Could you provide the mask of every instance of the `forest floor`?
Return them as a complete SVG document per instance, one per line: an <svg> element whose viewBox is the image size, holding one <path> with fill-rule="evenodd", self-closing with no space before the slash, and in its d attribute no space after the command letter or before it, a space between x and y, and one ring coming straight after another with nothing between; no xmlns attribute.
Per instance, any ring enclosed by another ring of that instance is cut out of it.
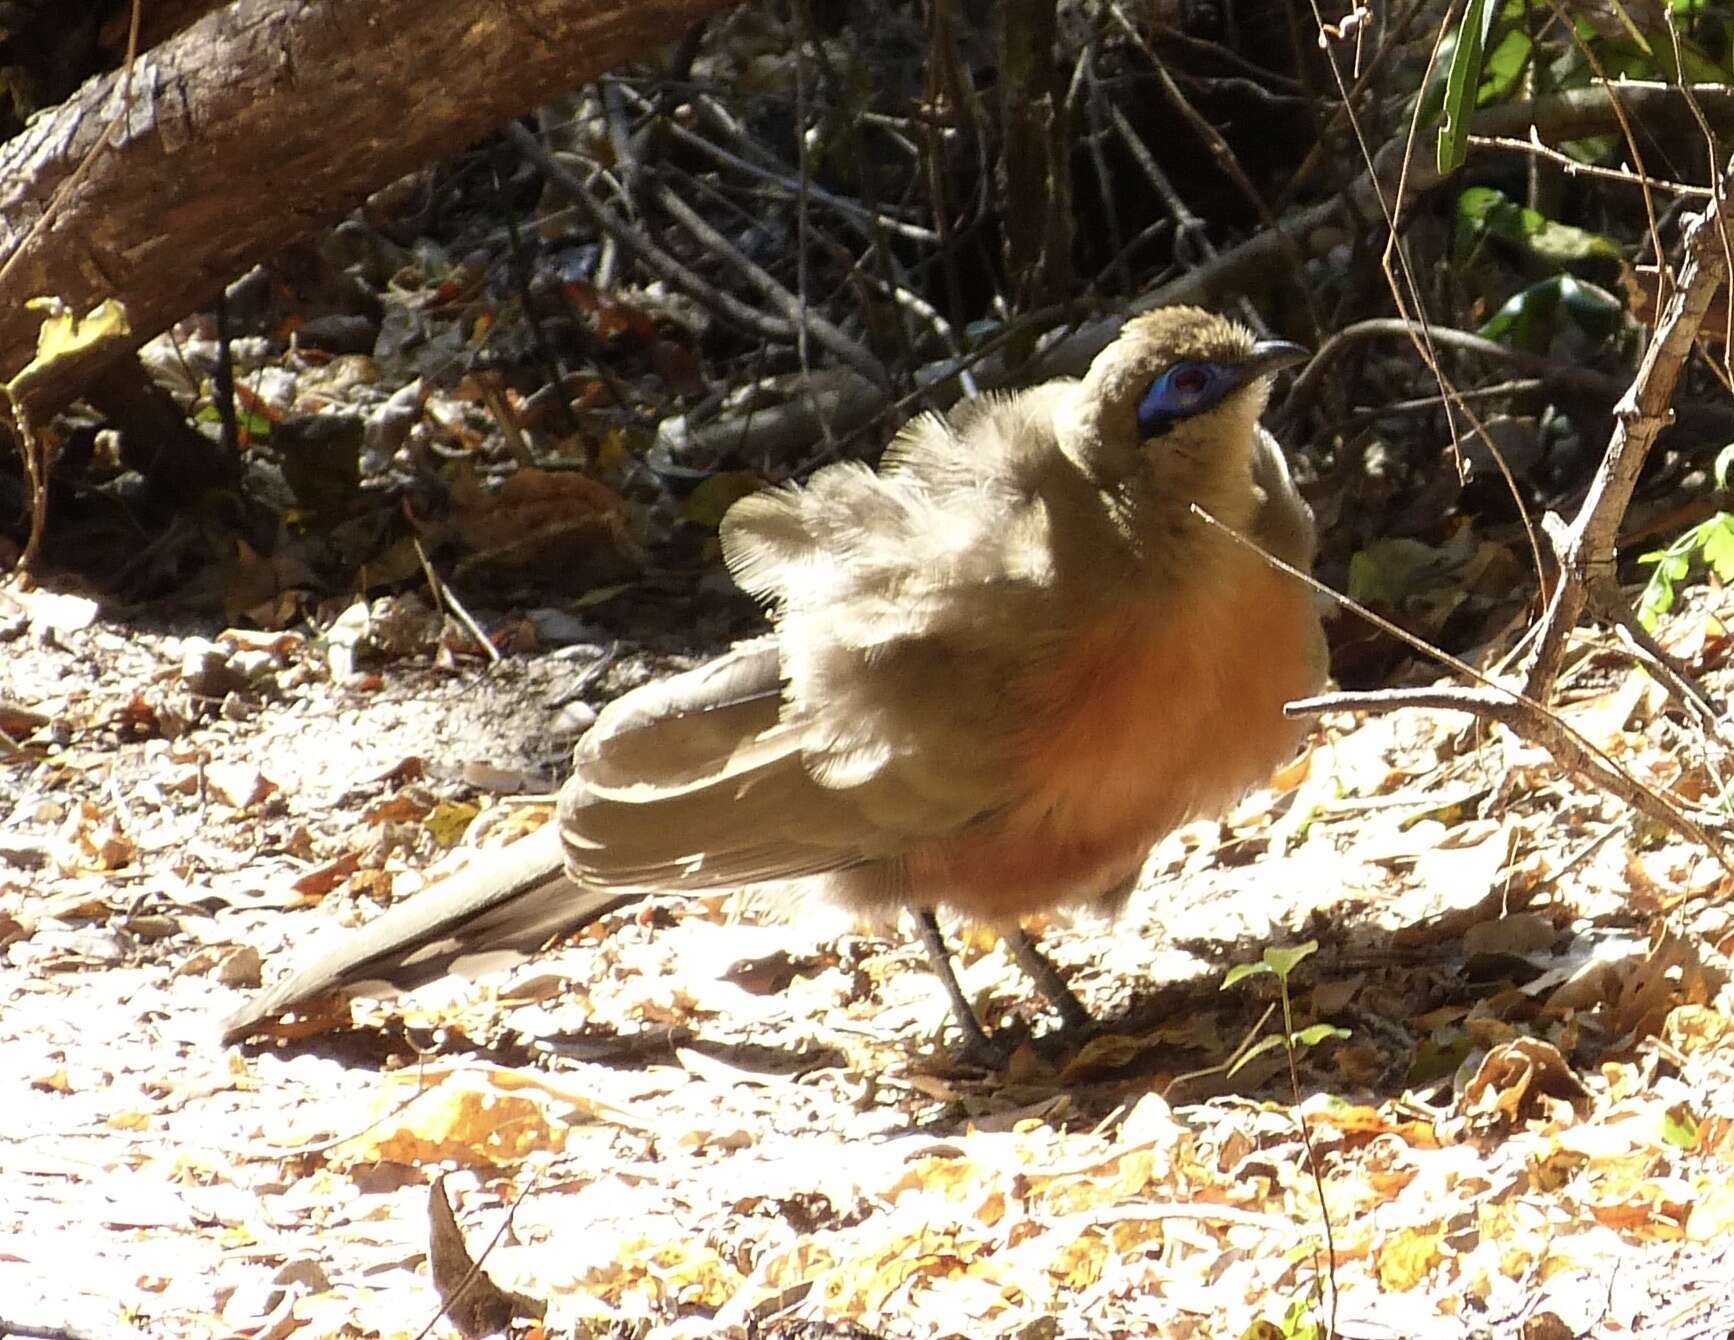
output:
<svg viewBox="0 0 1734 1340"><path fill-rule="evenodd" d="M1373 1336L1722 1336L1734 1331L1734 1022L1727 1007L1728 877L1712 856L1643 826L1501 731L1434 714L1325 719L1300 759L1219 823L1193 825L1161 846L1123 917L1043 926L1045 942L1105 1028L1089 1041L1064 1038L993 935L963 935L963 983L1013 1051L992 1075L960 1066L943 996L912 940L824 916L776 926L731 918L730 899L662 899L621 911L521 968L307 1020L286 1039L223 1047L220 1020L312 942L537 822L593 706L682 659L663 637L505 656L356 655L343 641L106 614L93 600L9 586L0 595L0 1059L12 1112L0 1125L0 1335L415 1336L474 1258L500 1290L488 1302L517 1334L1013 1336ZM1630 771L1681 796L1716 794L1691 739L1649 680L1609 647L1586 642L1567 678L1566 717ZM1729 641L1707 595L1672 615L1667 640L1719 690ZM1300 1091L1286 1063L1274 973L1221 988L1226 969L1312 940L1290 977Z"/></svg>

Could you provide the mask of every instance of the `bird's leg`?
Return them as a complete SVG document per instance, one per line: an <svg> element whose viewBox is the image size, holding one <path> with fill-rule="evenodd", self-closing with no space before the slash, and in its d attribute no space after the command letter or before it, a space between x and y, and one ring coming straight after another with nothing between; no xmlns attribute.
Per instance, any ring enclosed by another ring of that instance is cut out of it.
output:
<svg viewBox="0 0 1734 1340"><path fill-rule="evenodd" d="M1077 1032L1088 1032L1096 1028L1096 1020L1070 989L1053 964L1040 950L1034 940L1021 925L1016 925L1003 936L1017 963L1056 1008L1066 1029Z"/></svg>
<svg viewBox="0 0 1734 1340"><path fill-rule="evenodd" d="M915 917L921 941L947 995L955 1018L965 1036L964 1056L997 1065L1004 1060L1004 1050L989 1037L964 994L957 978L934 911L930 906L915 909Z"/></svg>

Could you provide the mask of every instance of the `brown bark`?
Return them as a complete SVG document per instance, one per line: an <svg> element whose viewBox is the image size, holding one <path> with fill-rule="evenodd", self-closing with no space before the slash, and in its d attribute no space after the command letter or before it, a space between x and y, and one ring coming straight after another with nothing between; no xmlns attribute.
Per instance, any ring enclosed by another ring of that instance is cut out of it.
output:
<svg viewBox="0 0 1734 1340"><path fill-rule="evenodd" d="M1004 206L1005 260L1008 282L1016 308L1032 308L1066 300L1075 290L1071 261L1073 218L1069 157L1070 136L1065 125L1066 80L1055 56L1058 17L1056 0L1006 0L999 12L1001 134L1000 187Z"/></svg>
<svg viewBox="0 0 1734 1340"><path fill-rule="evenodd" d="M29 409L37 418L75 397L101 366L213 298L226 282L296 238L340 216L373 188L476 140L510 119L674 37L730 0L501 0L479 5L462 0L236 0L142 55L130 75L130 108L120 110L125 70L94 80L0 148L0 377L11 375L31 357L38 317L23 306L28 297L53 294L81 313L110 296L126 305L133 339L58 365L31 395Z"/></svg>

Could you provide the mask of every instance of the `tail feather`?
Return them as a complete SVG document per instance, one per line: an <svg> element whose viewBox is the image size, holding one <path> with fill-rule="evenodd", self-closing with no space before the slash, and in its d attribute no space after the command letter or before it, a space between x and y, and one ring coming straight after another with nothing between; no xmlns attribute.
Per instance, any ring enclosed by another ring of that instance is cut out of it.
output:
<svg viewBox="0 0 1734 1340"><path fill-rule="evenodd" d="M298 1005L343 988L378 980L407 990L458 970L481 971L527 956L558 933L575 929L644 894L580 887L563 873L559 836L551 824L497 852L480 855L464 871L399 904L362 927L335 932L303 968L259 993L224 1023L224 1040L231 1041L249 1035L260 1023Z"/></svg>

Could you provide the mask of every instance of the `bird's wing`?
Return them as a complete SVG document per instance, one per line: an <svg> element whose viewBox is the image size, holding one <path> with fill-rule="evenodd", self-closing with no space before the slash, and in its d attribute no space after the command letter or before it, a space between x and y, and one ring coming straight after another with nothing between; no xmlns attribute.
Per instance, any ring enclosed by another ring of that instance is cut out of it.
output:
<svg viewBox="0 0 1734 1340"><path fill-rule="evenodd" d="M1252 463L1253 481L1260 496L1252 527L1252 538L1271 554L1304 571L1310 570L1317 546L1315 521L1311 509L1296 487L1281 447L1273 435L1261 426L1256 430Z"/></svg>
<svg viewBox="0 0 1734 1340"><path fill-rule="evenodd" d="M1051 652L1071 615L1052 585L1050 515L1040 484L1025 470L1024 455L1056 457L1047 388L971 409L960 433L955 423L929 416L905 426L878 475L862 467L832 466L801 487L784 487L744 498L727 516L722 533L725 558L739 585L771 604L779 635L786 697L782 724L798 730L802 768L820 791L843 795L876 847L893 847L953 831L1010 800L1008 757L1031 723L1018 713L1020 687Z"/></svg>
<svg viewBox="0 0 1734 1340"><path fill-rule="evenodd" d="M575 774L562 792L559 821L498 852L479 854L468 868L396 906L358 930L344 930L315 946L305 965L259 994L225 1023L225 1038L245 1037L262 1021L319 996L377 982L408 989L454 971L499 968L651 891L716 888L855 870L874 887L900 888L895 859L908 835L862 808L873 786L842 790L819 785L807 767L806 747L816 730L806 715L786 716L778 639L760 637L698 668L633 690L606 708L578 746Z"/></svg>
<svg viewBox="0 0 1734 1340"><path fill-rule="evenodd" d="M816 785L804 767L805 722L786 716L779 641L769 636L746 642L703 666L633 690L605 709L577 749L575 773L561 795L560 820L568 867L584 883L615 889L697 889L796 878L832 871L880 854L870 849L873 835L845 799Z"/></svg>
<svg viewBox="0 0 1734 1340"><path fill-rule="evenodd" d="M1046 582L1047 516L1023 470L1024 457L1053 453L1052 411L1066 392L1063 385L979 404L949 420L929 415L905 427L878 473L856 463L831 466L805 484L766 491L737 503L723 523L723 552L738 583L770 604L777 632L698 669L629 694L605 712L579 749L575 777L561 798L568 865L580 879L607 887L712 888L851 872L851 884L898 890L908 884L897 865L910 849L995 813L1014 798L1008 756L1028 722L1017 710L1016 689L1050 646L1054 597Z"/></svg>
<svg viewBox="0 0 1734 1340"><path fill-rule="evenodd" d="M775 637L760 637L741 643L720 656L689 671L645 684L609 704L579 743L574 764L589 788L601 794L628 795L643 786L665 795L706 787L732 768L749 767L755 741L777 726L782 697L779 649Z"/></svg>

